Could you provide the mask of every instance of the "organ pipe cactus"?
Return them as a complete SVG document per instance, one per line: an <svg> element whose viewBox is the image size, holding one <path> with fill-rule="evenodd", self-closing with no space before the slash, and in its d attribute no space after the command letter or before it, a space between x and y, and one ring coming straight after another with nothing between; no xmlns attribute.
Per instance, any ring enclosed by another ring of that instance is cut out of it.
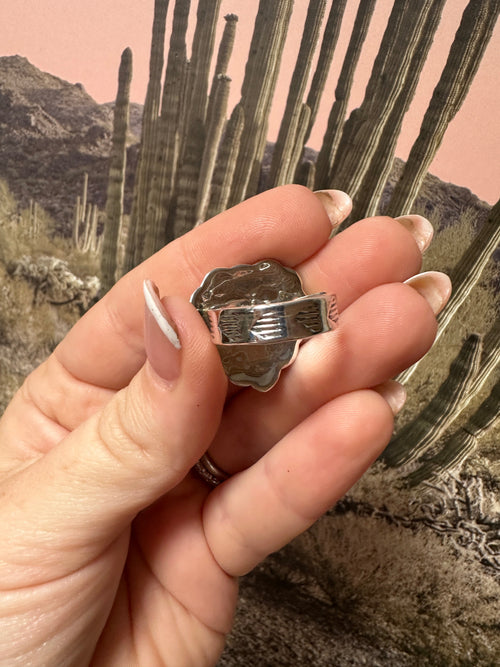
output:
<svg viewBox="0 0 500 667"><path fill-rule="evenodd" d="M500 417L499 407L500 403L500 379L497 380L488 396L464 425L460 427L448 436L439 451L430 457L424 460L421 466L407 476L406 480L410 486L414 486L432 477L461 465L476 447L480 435L490 428Z"/></svg>
<svg viewBox="0 0 500 667"><path fill-rule="evenodd" d="M337 0L332 3L322 39L318 60L312 80L306 103L310 109L310 115L309 124L304 137L304 143L308 140L317 115L320 102L324 91L327 78L339 37L347 0Z"/></svg>
<svg viewBox="0 0 500 667"><path fill-rule="evenodd" d="M323 189L329 187L330 179L330 173L340 139L355 72L374 10L376 0L361 0L358 9L348 47L335 91L335 100L329 115L327 129L317 159L316 166L315 185L316 189ZM336 4L335 2L332 6L332 11Z"/></svg>
<svg viewBox="0 0 500 667"><path fill-rule="evenodd" d="M435 396L416 418L402 428L392 440L381 456L382 460L389 466L394 467L415 459L425 451L449 426L461 411L463 402L478 371L482 348L482 341L480 336L473 334L467 338L458 356L451 365L449 374L438 390Z"/></svg>
<svg viewBox="0 0 500 667"><path fill-rule="evenodd" d="M368 168L379 143L384 129L388 123L397 97L406 79L421 32L425 24L433 0L425 0L420 3L413 3L408 0L395 1L374 65L362 104L347 120L331 176L335 181L336 187L349 192L354 202Z"/></svg>
<svg viewBox="0 0 500 667"><path fill-rule="evenodd" d="M208 101L207 118L206 123L208 127L213 121L213 108L219 75L227 75L227 70L232 53L234 44L237 24L238 20L238 16L234 14L229 14L224 17L226 22L221 41L219 45L218 54L213 77Z"/></svg>
<svg viewBox="0 0 500 667"><path fill-rule="evenodd" d="M401 215L409 212L433 158L440 145L448 125L462 105L491 36L500 11L500 0L470 0L463 14L462 19L449 53L448 59L424 117L419 135L412 148L401 177L396 186L388 208L388 215Z"/></svg>
<svg viewBox="0 0 500 667"><path fill-rule="evenodd" d="M209 218L226 209L230 195L233 177L236 161L239 151L241 137L244 125L244 112L241 104L237 104L234 109L229 120L226 125L220 146L216 161L213 175L210 199L207 215Z"/></svg>
<svg viewBox="0 0 500 667"><path fill-rule="evenodd" d="M490 260L495 249L500 241L500 199L491 210L488 217L471 244L466 250L450 274L453 287L453 292L444 311L438 317L439 326L436 339L440 337L479 281L487 264ZM398 379L402 382L406 382L414 372L418 365L415 364L400 375Z"/></svg>
<svg viewBox="0 0 500 667"><path fill-rule="evenodd" d="M306 187L310 189L314 189L315 173L315 163L310 160L303 160L297 169L296 175L295 182Z"/></svg>
<svg viewBox="0 0 500 667"><path fill-rule="evenodd" d="M213 109L210 115L211 121L208 126L198 184L196 216L198 223L203 222L206 218L210 195L210 186L215 166L215 162L218 148L224 126L231 79L227 75L220 74L218 77L217 90L215 91Z"/></svg>
<svg viewBox="0 0 500 667"><path fill-rule="evenodd" d="M261 161L265 144L261 137L267 133L267 124L281 59L287 30L292 12L293 4L292 0L277 0L271 3L266 0L260 0L241 93L241 103L245 119L235 171L229 205L233 205L243 200L247 194L248 185L255 163Z"/></svg>
<svg viewBox="0 0 500 667"><path fill-rule="evenodd" d="M215 41L215 35L221 0L198 0L197 17L191 60L191 86L189 95L190 101L189 127L196 121L205 121L207 106L208 83L211 60Z"/></svg>
<svg viewBox="0 0 500 667"><path fill-rule="evenodd" d="M310 0L305 25L297 58L290 85L285 109L279 131L278 138L274 147L269 181L269 185L275 186L291 181L294 173L294 165L292 161L296 142L300 115L302 110L302 100L305 92L310 69L322 22L326 4L326 0Z"/></svg>
<svg viewBox="0 0 500 667"><path fill-rule="evenodd" d="M108 291L113 285L116 279L119 240L122 222L123 211L124 186L126 163L127 138L129 127L130 88L132 74L132 51L128 48L123 51L120 65L118 89L114 112L114 123L105 215L104 235L101 262L101 281L103 292Z"/></svg>
<svg viewBox="0 0 500 667"><path fill-rule="evenodd" d="M181 136L180 119L184 112L183 105L185 89L187 85L186 50L186 36L190 6L190 0L177 0L174 11L168 56L164 80L161 109L161 115L156 121L158 129L148 191L147 208L143 214L145 231L143 248L137 248L136 253L141 252L136 261L142 261L162 247L166 240L166 223L175 185L181 146Z"/></svg>
<svg viewBox="0 0 500 667"><path fill-rule="evenodd" d="M404 118L414 96L421 72L426 60L441 18L441 14L446 0L433 0L417 37L417 42L399 91L397 93L394 104L390 112L375 150L368 165L357 194L351 216L354 221L376 214L379 202L392 167L396 145Z"/></svg>
<svg viewBox="0 0 500 667"><path fill-rule="evenodd" d="M140 150L140 154L135 177L134 197L124 265L125 271L131 270L140 259L144 242L145 228L143 224L147 203L150 172L155 153L155 140L157 125L157 121L161 98L161 81L164 59L164 46L166 26L166 18L169 0L155 0L150 59L149 79L143 113Z"/></svg>

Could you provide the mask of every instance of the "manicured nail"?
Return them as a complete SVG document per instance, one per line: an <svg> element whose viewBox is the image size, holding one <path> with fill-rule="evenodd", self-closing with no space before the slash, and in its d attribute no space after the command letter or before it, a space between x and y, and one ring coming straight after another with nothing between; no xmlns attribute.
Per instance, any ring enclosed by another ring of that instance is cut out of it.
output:
<svg viewBox="0 0 500 667"><path fill-rule="evenodd" d="M334 228L338 225L348 216L352 209L352 199L345 193L338 190L328 190L326 189L313 192L323 205L330 221Z"/></svg>
<svg viewBox="0 0 500 667"><path fill-rule="evenodd" d="M407 393L403 385L394 380L389 380L373 388L378 393L384 398L389 405L394 415L396 415L403 407L406 401Z"/></svg>
<svg viewBox="0 0 500 667"><path fill-rule="evenodd" d="M404 282L409 285L422 295L428 302L436 316L448 302L452 289L451 279L444 273L433 271L429 271L415 275Z"/></svg>
<svg viewBox="0 0 500 667"><path fill-rule="evenodd" d="M413 235L421 252L424 252L429 246L433 236L434 230L430 222L422 216L414 214L394 218L401 224Z"/></svg>
<svg viewBox="0 0 500 667"><path fill-rule="evenodd" d="M145 280L143 284L145 303L145 348L150 365L159 376L168 382L173 382L179 377L181 368L181 345L176 331L160 299L157 286L150 280Z"/></svg>

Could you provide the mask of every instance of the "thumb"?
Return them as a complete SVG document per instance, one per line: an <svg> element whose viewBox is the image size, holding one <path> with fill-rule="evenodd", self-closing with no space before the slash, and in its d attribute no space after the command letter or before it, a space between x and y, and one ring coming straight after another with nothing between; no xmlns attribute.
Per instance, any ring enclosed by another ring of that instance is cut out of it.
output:
<svg viewBox="0 0 500 667"><path fill-rule="evenodd" d="M148 361L125 389L119 391L106 406L76 429L43 457L6 482L4 501L0 510L0 525L8 525L13 544L23 544L22 536L43 535L43 542L57 545L56 551L109 544L125 529L136 514L179 483L209 445L218 427L225 399L227 384L216 348L212 343L205 324L192 305L175 296L161 302L152 282L145 284L146 307L145 342Z"/></svg>

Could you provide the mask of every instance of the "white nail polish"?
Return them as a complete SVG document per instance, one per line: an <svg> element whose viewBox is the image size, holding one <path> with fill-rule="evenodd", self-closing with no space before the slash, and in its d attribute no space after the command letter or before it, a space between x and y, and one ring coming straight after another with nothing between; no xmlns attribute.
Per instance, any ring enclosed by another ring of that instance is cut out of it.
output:
<svg viewBox="0 0 500 667"><path fill-rule="evenodd" d="M175 331L168 321L163 307L159 297L156 291L154 283L150 280L145 280L143 283L143 287L145 302L148 309L154 318L162 332L170 342L176 349L181 349L181 345L178 337Z"/></svg>

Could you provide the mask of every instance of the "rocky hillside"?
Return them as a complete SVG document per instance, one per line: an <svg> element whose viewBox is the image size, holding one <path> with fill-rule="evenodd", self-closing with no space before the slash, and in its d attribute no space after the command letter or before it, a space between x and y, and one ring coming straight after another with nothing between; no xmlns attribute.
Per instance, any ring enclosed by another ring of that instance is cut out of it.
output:
<svg viewBox="0 0 500 667"><path fill-rule="evenodd" d="M21 206L27 207L30 199L34 199L54 218L61 234L69 234L76 198L81 192L84 171L89 172L89 201L103 208L106 196L108 161L111 139L113 115L113 103L98 105L80 83L71 84L36 68L23 56L0 57L0 179L4 179ZM478 222L483 220L485 211L490 208L467 189L443 182L429 174L416 203L416 208L444 226L457 221L465 210L470 209L477 214ZM132 104L130 118L130 136L128 156L128 183L126 189L126 211L130 207L134 171L141 128L142 105ZM387 202L403 163L397 159L383 198L382 206ZM263 183L270 164L273 146L269 143L264 165ZM307 159L315 160L316 153L308 148Z"/></svg>
<svg viewBox="0 0 500 667"><path fill-rule="evenodd" d="M0 178L4 179L22 206L27 206L30 199L34 199L55 218L61 232L66 231L71 221L76 197L81 192L82 172L89 171L89 200L103 207L106 192L107 164L111 140L113 115L112 104L98 105L80 84L71 84L36 68L23 56L0 57ZM137 131L140 109L137 104L132 111L132 129ZM130 145L137 144L137 137L131 132ZM130 152L132 163L134 150Z"/></svg>

